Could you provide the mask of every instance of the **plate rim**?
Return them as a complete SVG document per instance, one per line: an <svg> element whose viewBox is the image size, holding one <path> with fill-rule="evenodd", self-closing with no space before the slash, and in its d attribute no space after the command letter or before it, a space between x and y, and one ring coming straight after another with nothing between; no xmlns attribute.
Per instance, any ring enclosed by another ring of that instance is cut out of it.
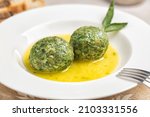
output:
<svg viewBox="0 0 150 117"><path fill-rule="evenodd" d="M96 5L90 5L76 4L63 4L59 5L46 6L46 7L50 8L48 7L52 7L67 6L85 6L92 7L90 6L95 7L103 8L107 9L107 7L103 7ZM17 18L15 17L20 16L26 13L27 15L28 12L37 11L41 9L45 9L45 6L44 8L40 8L31 10L32 11L27 11L23 13L17 15L8 19L1 23L3 24L5 24L5 22L10 21L12 19ZM16 89L16 88L9 85L6 85L8 83L4 84L4 82L2 82L2 84L7 86L8 87L12 89L16 90L23 93L26 93L28 92L24 92L20 91L20 89ZM138 85L134 83L130 83L132 84L130 88L132 88ZM117 94L123 91L125 91L129 89L129 88L126 89L116 93ZM119 12L129 15L131 14L129 14L121 11L119 11ZM94 80L92 81L88 81L85 83L90 82L96 82ZM59 98L60 97L56 98L55 96L55 99L63 99L61 97ZM45 98L45 96L43 97L38 95L37 97ZM90 98L83 98L86 99L91 99L92 95ZM132 15L130 16L137 18L137 17ZM147 25L142 19L141 21ZM29 94L29 93L27 94L32 95L34 96L36 94L33 95L34 94ZM97 98L104 98L102 97L94 97ZM111 96L112 94L108 95L106 96ZM84 82L83 82L80 84L84 84ZM50 82L54 82L56 81L52 81ZM49 96L48 96L49 98L51 97ZM51 98L54 99L54 97ZM117 11L119 10L115 10ZM116 74L115 72L114 74ZM115 95L114 93L113 95ZM106 97L105 95L104 97ZM1 24L0 25L1 27ZM0 81L1 82L1 79Z"/></svg>

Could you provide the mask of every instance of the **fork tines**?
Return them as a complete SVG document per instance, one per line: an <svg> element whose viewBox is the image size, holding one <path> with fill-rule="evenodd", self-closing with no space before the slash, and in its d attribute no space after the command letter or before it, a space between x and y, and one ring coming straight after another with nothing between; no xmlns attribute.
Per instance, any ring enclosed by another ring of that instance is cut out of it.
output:
<svg viewBox="0 0 150 117"><path fill-rule="evenodd" d="M125 68L122 70L126 71L130 71L131 73L131 71L140 73L144 75L148 75L149 77L150 73L149 71L148 71L135 68Z"/></svg>
<svg viewBox="0 0 150 117"><path fill-rule="evenodd" d="M141 82L145 81L145 79L146 81L148 77L149 79L150 73L150 72L144 70L133 68L124 68L117 76L124 79L132 80L136 81L134 80Z"/></svg>

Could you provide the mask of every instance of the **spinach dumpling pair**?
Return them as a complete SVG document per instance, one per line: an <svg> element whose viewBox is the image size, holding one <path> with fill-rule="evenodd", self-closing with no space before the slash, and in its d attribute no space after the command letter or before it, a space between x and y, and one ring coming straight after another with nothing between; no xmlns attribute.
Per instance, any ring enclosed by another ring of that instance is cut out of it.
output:
<svg viewBox="0 0 150 117"><path fill-rule="evenodd" d="M64 70L68 67L70 66L74 59L83 61L88 60L96 60L101 58L105 53L108 47L109 43L108 37L107 36L107 32L118 31L125 27L128 23L111 23L113 17L114 11L114 0L112 0L112 1L109 8L107 13L102 23L102 28L91 26L85 26L81 27L78 29L71 35L70 44L61 38L56 36L52 37L48 37L41 40L34 44L31 50L29 58L31 66L35 69L42 72L56 72Z"/></svg>

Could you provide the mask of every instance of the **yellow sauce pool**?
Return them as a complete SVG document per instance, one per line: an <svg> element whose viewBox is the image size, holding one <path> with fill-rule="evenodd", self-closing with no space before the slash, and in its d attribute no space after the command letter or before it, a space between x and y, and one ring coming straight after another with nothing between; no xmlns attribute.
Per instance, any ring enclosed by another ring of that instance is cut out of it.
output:
<svg viewBox="0 0 150 117"><path fill-rule="evenodd" d="M110 45L109 46L107 51L104 56L104 57L99 60L95 61L85 62L74 61L72 65L67 69L61 72L55 73L42 73L35 70L30 66L29 60L29 56L31 47L25 52L23 59L25 65L28 71L37 76L48 80L51 80L63 82L78 82L92 80L96 79L101 78L112 73L114 71L118 64L119 60L119 56L116 50ZM70 37L70 35L59 35L59 37L61 37L68 41L69 41Z"/></svg>

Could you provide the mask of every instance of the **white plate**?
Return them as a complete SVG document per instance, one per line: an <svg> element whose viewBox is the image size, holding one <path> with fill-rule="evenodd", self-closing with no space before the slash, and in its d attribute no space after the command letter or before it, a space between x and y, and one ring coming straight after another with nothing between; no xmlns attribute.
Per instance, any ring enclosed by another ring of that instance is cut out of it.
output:
<svg viewBox="0 0 150 117"><path fill-rule="evenodd" d="M123 67L132 67L144 69L150 71L150 33L150 27L145 23L139 19L126 13L115 10L115 15L114 20L115 22L120 21L118 22L124 21L129 23L127 27L120 32L112 36L110 40L113 45L117 48L121 57L121 61L119 65L117 70L112 74L104 78L91 81L76 83L69 83L57 82L43 79L35 76L27 72L22 62L22 57L23 53L28 46L42 37L50 35L58 34L71 33L77 28L84 25L92 25L99 26L106 13L107 9L102 7L97 6L83 5L60 5L58 6L52 6L33 10L25 12L8 19L0 24L0 82L5 85L15 90L31 95L44 98L63 99L88 99L99 98L108 96L119 93L134 87L138 84L126 81L125 81L116 77L117 72Z"/></svg>

